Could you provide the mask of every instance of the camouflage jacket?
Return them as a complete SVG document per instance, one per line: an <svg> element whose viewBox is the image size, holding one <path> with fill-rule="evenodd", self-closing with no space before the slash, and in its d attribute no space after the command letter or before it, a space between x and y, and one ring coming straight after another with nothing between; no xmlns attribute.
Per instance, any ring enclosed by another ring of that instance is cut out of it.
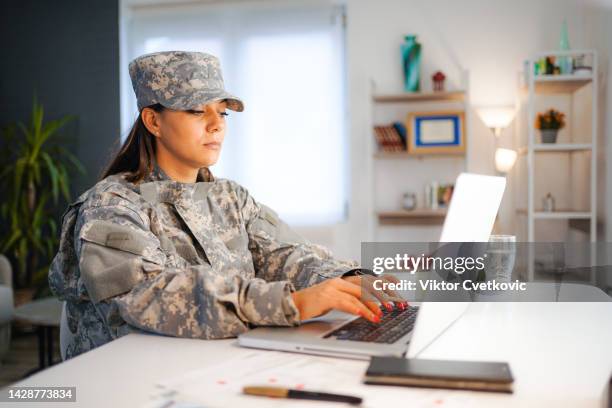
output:
<svg viewBox="0 0 612 408"><path fill-rule="evenodd" d="M79 197L63 214L60 247L50 268L49 280L52 291L66 303L67 324L69 331L65 352L67 359L131 332L143 331L172 336L208 339L233 337L256 325L273 325L286 326L299 324L299 313L289 293L317 283L327 278L340 276L358 266L355 262L336 260L325 247L308 242L295 233L269 208L253 199L245 188L230 180L214 178L207 168L201 170L196 183L175 182L157 168L140 184L127 183L123 173L107 177Z"/></svg>

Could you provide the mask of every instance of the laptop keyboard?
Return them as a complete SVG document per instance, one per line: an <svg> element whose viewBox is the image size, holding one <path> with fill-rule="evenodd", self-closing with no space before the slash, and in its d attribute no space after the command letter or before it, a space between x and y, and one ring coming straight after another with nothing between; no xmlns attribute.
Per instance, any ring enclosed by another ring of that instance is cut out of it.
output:
<svg viewBox="0 0 612 408"><path fill-rule="evenodd" d="M351 321L326 335L325 338L333 337L338 340L346 340L368 342L392 344L402 337L410 332L414 327L419 306L409 306L405 310L393 309L392 311L382 310L383 314L379 323L373 323L363 318L359 318Z"/></svg>

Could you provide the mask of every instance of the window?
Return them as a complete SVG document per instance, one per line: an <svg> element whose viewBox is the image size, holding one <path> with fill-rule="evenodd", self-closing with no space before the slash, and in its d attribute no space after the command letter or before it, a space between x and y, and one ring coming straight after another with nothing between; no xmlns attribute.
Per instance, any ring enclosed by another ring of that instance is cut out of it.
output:
<svg viewBox="0 0 612 408"><path fill-rule="evenodd" d="M336 223L345 219L348 178L344 69L343 10L329 2L250 2L215 2L202 5L141 5L128 8L125 30L123 55L125 60L122 112L124 135L138 114L127 70L127 62L144 53L176 49L208 52L220 58L227 90L244 100L246 111L239 113L230 111L225 141L219 162L210 168L215 176L233 179L246 187L257 200L275 209L283 219L293 225L320 225Z"/></svg>

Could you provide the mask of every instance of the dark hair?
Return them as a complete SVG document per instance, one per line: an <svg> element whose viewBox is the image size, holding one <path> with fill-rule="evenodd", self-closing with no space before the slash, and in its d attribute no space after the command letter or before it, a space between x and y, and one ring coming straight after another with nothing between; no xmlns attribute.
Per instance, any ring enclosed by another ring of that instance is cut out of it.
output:
<svg viewBox="0 0 612 408"><path fill-rule="evenodd" d="M154 136L147 129L142 120L142 115L139 113L138 117L131 129L127 138L106 169L102 174L101 179L123 172L128 172L126 180L133 183L137 183L145 177L153 170L155 155L155 145ZM155 104L147 107L152 109L156 112L162 112L165 108L160 104Z"/></svg>

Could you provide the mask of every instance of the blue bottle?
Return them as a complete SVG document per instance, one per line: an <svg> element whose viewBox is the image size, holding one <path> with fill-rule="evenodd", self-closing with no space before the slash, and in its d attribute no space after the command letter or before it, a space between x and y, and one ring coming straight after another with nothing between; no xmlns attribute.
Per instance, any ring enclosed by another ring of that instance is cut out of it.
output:
<svg viewBox="0 0 612 408"><path fill-rule="evenodd" d="M421 50L421 44L416 41L416 35L406 35L405 40L401 47L403 65L405 90L409 92L416 92L420 91L420 72Z"/></svg>

